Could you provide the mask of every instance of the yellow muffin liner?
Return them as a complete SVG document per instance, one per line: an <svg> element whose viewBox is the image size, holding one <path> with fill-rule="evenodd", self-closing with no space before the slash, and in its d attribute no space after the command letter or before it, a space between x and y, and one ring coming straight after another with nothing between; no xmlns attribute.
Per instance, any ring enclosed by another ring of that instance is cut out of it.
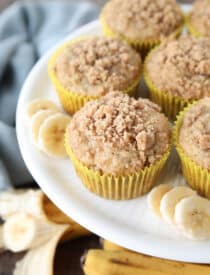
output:
<svg viewBox="0 0 210 275"><path fill-rule="evenodd" d="M54 54L51 57L48 64L48 73L53 84L56 90L61 103L66 112L72 114L79 110L85 103L91 100L97 99L99 97L95 97L83 95L80 94L75 91L72 91L65 88L60 82L56 76L56 75L53 69L56 60L61 53L67 46L72 45L83 39L85 39L85 37L81 37L81 38L76 39L66 43L56 50ZM134 96L138 87L142 74L142 69L139 73L138 77L133 82L127 89L123 91L131 96Z"/></svg>
<svg viewBox="0 0 210 275"><path fill-rule="evenodd" d="M100 15L100 20L103 32L106 36L119 38L125 41L129 44L139 52L140 52L143 58L144 58L149 51L156 46L160 44L160 39L155 39L139 40L129 39L128 37L116 33L112 30L109 27L106 23L105 19L103 15ZM184 23L182 23L171 35L176 36L174 37L179 37L182 32L184 25Z"/></svg>
<svg viewBox="0 0 210 275"><path fill-rule="evenodd" d="M196 37L200 37L202 36L192 25L190 19L190 14L186 16L185 20L188 31L192 36Z"/></svg>
<svg viewBox="0 0 210 275"><path fill-rule="evenodd" d="M208 170L202 167L196 163L192 160L190 158L185 152L179 143L179 132L182 125L182 123L185 113L197 102L194 102L186 107L177 117L177 119L175 123L173 137L174 135L174 143L182 164L182 171L185 178L188 184L194 189L198 191L198 193L207 197L210 198L210 174Z"/></svg>
<svg viewBox="0 0 210 275"><path fill-rule="evenodd" d="M84 185L92 192L103 198L117 200L126 200L138 197L149 192L156 183L156 181L169 155L171 147L171 143L167 150L160 160L156 161L155 164L145 168L142 170L132 174L119 176L114 176L106 174L102 174L99 172L89 168L86 166L76 158L68 142L68 135L66 131L65 146L67 153L71 160L75 168L78 175L81 179Z"/></svg>
<svg viewBox="0 0 210 275"><path fill-rule="evenodd" d="M150 53L149 53L145 60L144 65L143 73L146 84L149 89L150 95L151 100L161 106L161 107L163 111L170 119L174 120L179 112L192 101L188 100L187 100L177 96L175 96L168 92L159 90L151 80L148 73L146 68L147 60L149 59Z"/></svg>

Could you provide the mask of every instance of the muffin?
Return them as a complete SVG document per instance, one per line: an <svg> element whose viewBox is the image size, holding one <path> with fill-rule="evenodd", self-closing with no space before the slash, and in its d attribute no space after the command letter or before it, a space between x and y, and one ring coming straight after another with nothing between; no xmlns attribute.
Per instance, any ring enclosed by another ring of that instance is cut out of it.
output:
<svg viewBox="0 0 210 275"><path fill-rule="evenodd" d="M182 162L183 173L188 183L189 184L200 193L210 198L210 97L201 99L188 107L180 114L176 123L175 132L175 139L176 147Z"/></svg>
<svg viewBox="0 0 210 275"><path fill-rule="evenodd" d="M135 99L121 92L112 92L101 98L87 103L83 108L74 115L67 129L66 138L66 149L75 167L78 174L88 189L100 196L110 199L130 199L146 193L154 186L156 179L168 156L170 145L170 128L168 120L160 111L159 106L146 99Z"/></svg>
<svg viewBox="0 0 210 275"><path fill-rule="evenodd" d="M188 36L184 36L176 40L170 41L163 43L158 47L151 51L145 61L144 68L144 75L146 83L149 89L152 100L162 106L163 111L171 118L174 119L180 110L190 102L200 99L206 96L210 96L210 38L196 38Z"/></svg>
<svg viewBox="0 0 210 275"><path fill-rule="evenodd" d="M126 40L130 44L144 54L155 45L159 44L162 39L169 36L178 36L182 30L184 20L182 12L175 0L140 0L111 0L106 4L101 13L100 19L101 19L102 28L105 34L109 36L116 37Z"/></svg>
<svg viewBox="0 0 210 275"><path fill-rule="evenodd" d="M192 9L187 18L187 24L189 32L193 35L198 37L201 36L210 36L210 1L208 0L198 0L194 2Z"/></svg>
<svg viewBox="0 0 210 275"><path fill-rule="evenodd" d="M97 36L99 37L89 37L67 43L56 51L49 61L49 74L56 89L61 102L65 110L70 113L74 113L84 105L89 100L98 98L106 94L113 89L119 89L122 91L131 95L134 94L140 80L142 68L141 58L138 53L127 44L117 39Z"/></svg>

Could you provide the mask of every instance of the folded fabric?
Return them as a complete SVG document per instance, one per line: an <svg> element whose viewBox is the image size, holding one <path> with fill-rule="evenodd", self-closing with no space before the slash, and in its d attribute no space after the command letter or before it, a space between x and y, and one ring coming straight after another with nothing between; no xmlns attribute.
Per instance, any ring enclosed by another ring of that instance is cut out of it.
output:
<svg viewBox="0 0 210 275"><path fill-rule="evenodd" d="M35 2L18 2L0 14L0 189L4 189L14 185L16 186L26 184L32 181L32 178L24 164L20 154L17 142L15 130L15 117L17 101L21 87L27 75L34 64L43 54L59 40L75 29L84 24L97 18L100 7L88 2L58 1L37 1Z"/></svg>

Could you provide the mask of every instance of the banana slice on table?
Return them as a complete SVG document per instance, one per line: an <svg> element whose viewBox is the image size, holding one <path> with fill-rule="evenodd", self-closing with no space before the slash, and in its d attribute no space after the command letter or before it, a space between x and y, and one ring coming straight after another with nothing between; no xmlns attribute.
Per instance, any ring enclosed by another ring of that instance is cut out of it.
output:
<svg viewBox="0 0 210 275"><path fill-rule="evenodd" d="M62 114L55 114L46 119L42 124L40 128L39 135L39 143L41 150L50 156L59 157L66 157L67 155L64 144L66 128L70 121L70 117L66 115Z"/></svg>
<svg viewBox="0 0 210 275"><path fill-rule="evenodd" d="M21 192L9 191L0 193L0 216L3 220L7 220L10 217L20 212L27 213L31 214L37 217L44 217L44 214L42 208L43 199L44 195L42 191L40 190L29 190L27 191Z"/></svg>
<svg viewBox="0 0 210 275"><path fill-rule="evenodd" d="M57 112L58 111L52 110L43 110L39 111L32 116L30 127L32 139L36 146L37 144L38 146L38 141L39 131L41 126L45 119L46 119Z"/></svg>
<svg viewBox="0 0 210 275"><path fill-rule="evenodd" d="M164 195L161 201L160 206L160 213L164 220L170 224L174 224L174 216L175 208L177 203L184 198L191 196L195 196L196 194L197 193L188 187L184 186L178 186L176 187L175 187Z"/></svg>
<svg viewBox="0 0 210 275"><path fill-rule="evenodd" d="M156 215L160 217L161 216L160 209L160 204L162 199L165 194L173 188L174 187L170 184L162 184L152 189L148 195L148 203L149 207Z"/></svg>
<svg viewBox="0 0 210 275"><path fill-rule="evenodd" d="M53 237L48 242L43 245L33 249L27 252L25 256L19 261L16 264L15 269L13 274L16 275L50 275L54 274L54 260L56 249L57 246L62 236L65 232L68 227L69 226L63 225L58 227L56 232L55 232Z"/></svg>
<svg viewBox="0 0 210 275"><path fill-rule="evenodd" d="M28 104L26 108L26 115L28 119L31 119L33 115L39 111L44 110L51 110L57 112L59 112L60 111L58 107L55 103L48 99L42 98L39 98L35 99Z"/></svg>
<svg viewBox="0 0 210 275"><path fill-rule="evenodd" d="M37 219L41 219L47 223L60 224L69 224L70 228L69 232L68 229L63 237L63 240L67 240L75 238L82 236L90 235L92 233L81 226L62 212L45 196L41 190L29 190L19 191L8 191L0 193L0 215L5 221L12 216L21 213L26 213L31 215L37 218ZM0 248L1 246L1 230L0 232Z"/></svg>
<svg viewBox="0 0 210 275"><path fill-rule="evenodd" d="M202 240L209 239L210 237L210 201L207 199L198 196L194 196L192 197L184 198L176 205L174 219L176 224L188 238L195 240Z"/></svg>
<svg viewBox="0 0 210 275"><path fill-rule="evenodd" d="M11 217L4 223L3 228L3 240L6 248L14 252L19 252L34 248L44 244L52 238L58 227L57 225L50 223L45 220L36 218L29 214L24 213L20 213Z"/></svg>
<svg viewBox="0 0 210 275"><path fill-rule="evenodd" d="M0 225L0 251L5 247L3 237L3 227L4 226Z"/></svg>

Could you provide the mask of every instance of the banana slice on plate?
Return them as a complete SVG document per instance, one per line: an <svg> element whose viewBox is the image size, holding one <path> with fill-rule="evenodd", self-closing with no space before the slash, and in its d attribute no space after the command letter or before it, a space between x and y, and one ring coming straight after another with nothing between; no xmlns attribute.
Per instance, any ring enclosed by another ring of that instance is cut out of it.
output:
<svg viewBox="0 0 210 275"><path fill-rule="evenodd" d="M172 189L174 187L170 184L162 184L152 189L148 195L148 203L149 207L157 216L161 217L160 208L160 203L164 195Z"/></svg>
<svg viewBox="0 0 210 275"><path fill-rule="evenodd" d="M55 103L48 99L42 98L39 98L35 99L28 104L26 108L26 115L28 119L31 119L33 115L39 111L44 110L51 110L57 112L59 112L60 111L58 107Z"/></svg>
<svg viewBox="0 0 210 275"><path fill-rule="evenodd" d="M183 199L176 205L174 219L176 224L188 238L195 240L202 240L209 239L210 237L210 201L207 199L197 196L194 196L186 198Z"/></svg>
<svg viewBox="0 0 210 275"><path fill-rule="evenodd" d="M31 132L31 136L33 141L35 145L38 145L38 140L39 132L41 125L44 121L46 119L52 115L58 112L54 110L42 110L40 111L39 111L32 116L31 121L30 127Z"/></svg>
<svg viewBox="0 0 210 275"><path fill-rule="evenodd" d="M176 187L175 187L164 195L161 201L160 206L160 213L164 220L170 224L174 224L174 215L176 204L184 198L197 195L195 194L197 193L188 187L184 186L178 186Z"/></svg>
<svg viewBox="0 0 210 275"><path fill-rule="evenodd" d="M66 157L67 155L64 144L65 134L66 128L70 121L70 117L66 115L62 114L59 113L51 116L44 121L41 126L39 132L39 145L42 151L49 155L49 156L58 157Z"/></svg>
<svg viewBox="0 0 210 275"><path fill-rule="evenodd" d="M29 214L24 213L20 213L11 217L4 223L3 228L3 237L4 243L6 248L14 252L19 252L34 248L44 244L52 238L58 227L54 224L52 224L42 219L38 219Z"/></svg>

